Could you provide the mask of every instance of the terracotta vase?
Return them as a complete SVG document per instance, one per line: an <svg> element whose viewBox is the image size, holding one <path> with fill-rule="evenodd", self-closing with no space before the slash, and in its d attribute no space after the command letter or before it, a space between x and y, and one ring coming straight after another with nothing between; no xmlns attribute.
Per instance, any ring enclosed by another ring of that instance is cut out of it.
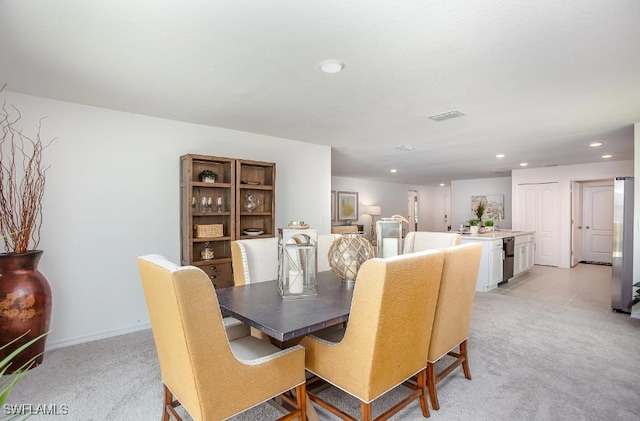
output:
<svg viewBox="0 0 640 421"><path fill-rule="evenodd" d="M4 349L0 350L0 361L21 345L49 330L52 301L51 289L47 280L37 268L40 259L44 251L40 250L35 250L22 254L0 254L0 346L28 332L21 340ZM11 373L19 368L26 362L37 356L32 368L42 363L46 337L45 336L16 356L6 373Z"/></svg>

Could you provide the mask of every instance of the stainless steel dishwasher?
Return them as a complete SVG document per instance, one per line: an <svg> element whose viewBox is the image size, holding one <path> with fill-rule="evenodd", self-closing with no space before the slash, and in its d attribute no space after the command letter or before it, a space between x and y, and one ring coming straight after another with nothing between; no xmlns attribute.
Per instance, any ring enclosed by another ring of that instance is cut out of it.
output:
<svg viewBox="0 0 640 421"><path fill-rule="evenodd" d="M504 283L513 277L514 271L514 247L515 243L514 241L514 237L503 237L503 254L504 258L503 263L503 277L502 281L499 285Z"/></svg>

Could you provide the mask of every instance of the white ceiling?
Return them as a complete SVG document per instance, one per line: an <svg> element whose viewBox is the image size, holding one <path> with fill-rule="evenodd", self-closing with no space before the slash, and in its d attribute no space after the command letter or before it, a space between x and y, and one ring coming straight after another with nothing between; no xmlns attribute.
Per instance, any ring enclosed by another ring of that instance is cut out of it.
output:
<svg viewBox="0 0 640 421"><path fill-rule="evenodd" d="M636 0L548 0L526 1L500 0L304 0L254 1L242 0L73 0L0 0L0 82L10 91L158 117L227 128L332 146L333 175L412 184L431 185L456 179L505 176L526 160L530 168L602 161L601 154L613 154L612 160L633 160L633 123L640 122L640 2ZM341 74L323 74L318 65L326 59L339 59L346 64ZM457 109L466 116L436 123L427 116ZM395 149L401 144L416 147L411 153ZM597 149L586 146L593 141L605 142Z"/></svg>

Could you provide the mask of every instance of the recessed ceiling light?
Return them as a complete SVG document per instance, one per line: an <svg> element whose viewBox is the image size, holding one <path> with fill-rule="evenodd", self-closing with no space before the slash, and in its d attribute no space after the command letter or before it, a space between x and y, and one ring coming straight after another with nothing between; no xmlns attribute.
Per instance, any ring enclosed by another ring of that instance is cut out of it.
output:
<svg viewBox="0 0 640 421"><path fill-rule="evenodd" d="M498 154L497 153L496 158L503 158L506 156L503 154Z"/></svg>
<svg viewBox="0 0 640 421"><path fill-rule="evenodd" d="M438 184L442 187L443 187L446 185L443 183Z"/></svg>
<svg viewBox="0 0 640 421"><path fill-rule="evenodd" d="M602 146L603 143L601 142L593 142L588 145L591 147L597 147Z"/></svg>
<svg viewBox="0 0 640 421"><path fill-rule="evenodd" d="M524 162L523 162L519 164L521 167L524 167L528 165L528 163Z"/></svg>
<svg viewBox="0 0 640 421"><path fill-rule="evenodd" d="M601 158L607 159L612 157L612 155L610 154L606 154L601 156L603 157Z"/></svg>
<svg viewBox="0 0 640 421"><path fill-rule="evenodd" d="M391 173L395 173L398 171L395 169L391 169L390 171Z"/></svg>
<svg viewBox="0 0 640 421"><path fill-rule="evenodd" d="M326 73L337 73L341 71L345 67L344 63L341 62L337 60L327 60L323 62L320 65L321 70Z"/></svg>

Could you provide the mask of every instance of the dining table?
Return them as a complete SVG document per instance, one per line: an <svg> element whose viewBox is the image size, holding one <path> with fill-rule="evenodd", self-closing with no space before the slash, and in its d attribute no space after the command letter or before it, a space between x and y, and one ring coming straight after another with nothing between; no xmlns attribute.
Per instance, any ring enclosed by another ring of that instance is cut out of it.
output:
<svg viewBox="0 0 640 421"><path fill-rule="evenodd" d="M282 349L295 345L305 335L348 321L355 282L351 281L342 281L331 270L317 273L317 296L284 299L278 291L277 280L254 283L244 285L215 289L223 316L231 316L259 330L269 336L271 342ZM307 398L307 420L312 421L319 421L319 417L309 398Z"/></svg>
<svg viewBox="0 0 640 421"><path fill-rule="evenodd" d="M331 326L343 323L348 320L355 282L351 281L344 281L338 278L331 270L317 273L317 296L284 299L278 291L277 280L254 283L238 286L216 289L217 296L221 310L224 315L233 317L263 332L270 337L271 341L282 348L298 342L303 336Z"/></svg>

